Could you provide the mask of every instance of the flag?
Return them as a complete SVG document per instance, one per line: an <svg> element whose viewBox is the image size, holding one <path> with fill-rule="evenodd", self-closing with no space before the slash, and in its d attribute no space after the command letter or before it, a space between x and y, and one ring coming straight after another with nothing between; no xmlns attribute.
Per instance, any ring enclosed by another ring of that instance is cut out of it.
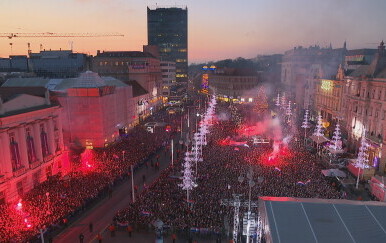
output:
<svg viewBox="0 0 386 243"><path fill-rule="evenodd" d="M115 154L112 156L116 159L119 159L119 156Z"/></svg>
<svg viewBox="0 0 386 243"><path fill-rule="evenodd" d="M311 181L309 178L306 182L306 184L310 183Z"/></svg>
<svg viewBox="0 0 386 243"><path fill-rule="evenodd" d="M281 172L281 169L277 167L274 168L274 169L280 172Z"/></svg>
<svg viewBox="0 0 386 243"><path fill-rule="evenodd" d="M141 211L141 215L144 216L150 216L151 213L147 211Z"/></svg>
<svg viewBox="0 0 386 243"><path fill-rule="evenodd" d="M199 228L193 227L190 229L192 232L199 232Z"/></svg>
<svg viewBox="0 0 386 243"><path fill-rule="evenodd" d="M305 185L305 183L301 181L298 181L297 184L300 185Z"/></svg>
<svg viewBox="0 0 386 243"><path fill-rule="evenodd" d="M249 148L249 145L247 144L243 144L244 146Z"/></svg>

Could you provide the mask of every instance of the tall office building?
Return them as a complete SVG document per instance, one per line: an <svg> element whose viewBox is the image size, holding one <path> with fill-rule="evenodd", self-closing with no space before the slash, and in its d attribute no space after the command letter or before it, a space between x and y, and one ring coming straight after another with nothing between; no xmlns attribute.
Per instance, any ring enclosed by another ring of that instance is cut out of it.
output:
<svg viewBox="0 0 386 243"><path fill-rule="evenodd" d="M187 84L188 78L188 48L187 44L188 40L187 19L187 8L179 8L175 7L169 8L161 8L157 7L151 10L148 6L147 11L148 37L148 45L158 45L160 54L162 61L172 61L176 63L176 82L182 84Z"/></svg>

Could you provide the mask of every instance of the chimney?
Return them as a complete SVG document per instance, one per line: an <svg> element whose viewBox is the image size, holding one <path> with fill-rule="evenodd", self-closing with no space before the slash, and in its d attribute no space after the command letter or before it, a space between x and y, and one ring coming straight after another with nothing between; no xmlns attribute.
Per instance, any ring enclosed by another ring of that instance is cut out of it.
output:
<svg viewBox="0 0 386 243"><path fill-rule="evenodd" d="M3 115L5 112L3 105L3 101L1 95L0 98L0 115Z"/></svg>
<svg viewBox="0 0 386 243"><path fill-rule="evenodd" d="M45 97L45 101L46 105L51 105L50 98L49 90L47 89L46 88Z"/></svg>
<svg viewBox="0 0 386 243"><path fill-rule="evenodd" d="M385 50L385 48L383 40L382 40L379 46L378 47L378 52L380 56L384 56Z"/></svg>

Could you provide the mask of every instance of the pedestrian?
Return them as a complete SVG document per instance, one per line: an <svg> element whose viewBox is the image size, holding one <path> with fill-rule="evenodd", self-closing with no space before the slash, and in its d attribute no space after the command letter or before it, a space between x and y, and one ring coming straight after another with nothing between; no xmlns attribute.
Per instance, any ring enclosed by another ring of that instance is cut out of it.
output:
<svg viewBox="0 0 386 243"><path fill-rule="evenodd" d="M93 232L93 224L91 221L89 224L89 231L92 232Z"/></svg>
<svg viewBox="0 0 386 243"><path fill-rule="evenodd" d="M84 236L82 232L79 236L79 242L82 243L83 243L84 239Z"/></svg>
<svg viewBox="0 0 386 243"><path fill-rule="evenodd" d="M147 182L146 181L146 177L145 174L143 174L142 179L143 179L143 183Z"/></svg>
<svg viewBox="0 0 386 243"><path fill-rule="evenodd" d="M115 235L115 227L112 223L109 227L109 229L111 237L114 237Z"/></svg>
<svg viewBox="0 0 386 243"><path fill-rule="evenodd" d="M132 233L133 229L131 225L130 224L127 228L127 230L130 238L132 235Z"/></svg>
<svg viewBox="0 0 386 243"><path fill-rule="evenodd" d="M175 233L173 233L172 236L172 242L175 243L176 243L176 241L177 237Z"/></svg>
<svg viewBox="0 0 386 243"><path fill-rule="evenodd" d="M97 237L98 243L102 243L102 239L103 239L101 234L99 233L98 232Z"/></svg>
<svg viewBox="0 0 386 243"><path fill-rule="evenodd" d="M64 227L67 227L68 223L68 222L67 218L64 218L63 221Z"/></svg>

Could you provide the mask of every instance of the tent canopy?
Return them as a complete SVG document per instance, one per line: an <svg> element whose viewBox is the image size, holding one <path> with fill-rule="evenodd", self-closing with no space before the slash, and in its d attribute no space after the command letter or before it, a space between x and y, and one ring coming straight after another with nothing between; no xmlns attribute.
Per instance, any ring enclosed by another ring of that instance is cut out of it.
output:
<svg viewBox="0 0 386 243"><path fill-rule="evenodd" d="M321 171L324 176L329 177L343 177L343 178L347 177L346 173L338 169L326 169Z"/></svg>

